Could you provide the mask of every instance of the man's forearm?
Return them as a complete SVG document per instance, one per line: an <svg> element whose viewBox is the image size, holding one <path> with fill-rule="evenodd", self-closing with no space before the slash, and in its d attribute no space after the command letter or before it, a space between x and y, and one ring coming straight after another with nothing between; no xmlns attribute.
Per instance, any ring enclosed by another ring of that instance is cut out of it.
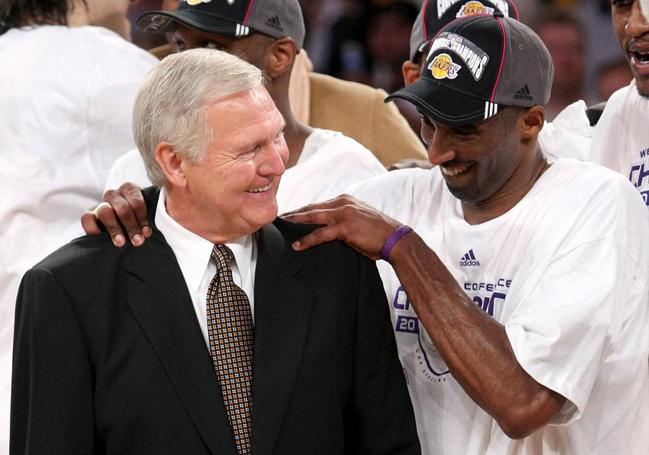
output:
<svg viewBox="0 0 649 455"><path fill-rule="evenodd" d="M397 243L391 254L391 263L424 327L452 373L472 399L497 420L503 430L512 438L524 437L545 424L561 409L565 399L537 382L523 370L516 358L503 326L481 310L470 300L438 257L415 233L406 236Z"/></svg>

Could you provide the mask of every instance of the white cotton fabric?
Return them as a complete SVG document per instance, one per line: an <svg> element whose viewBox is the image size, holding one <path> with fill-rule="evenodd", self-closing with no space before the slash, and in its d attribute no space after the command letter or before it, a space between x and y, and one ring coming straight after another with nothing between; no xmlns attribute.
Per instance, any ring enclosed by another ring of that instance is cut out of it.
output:
<svg viewBox="0 0 649 455"><path fill-rule="evenodd" d="M102 193L108 169L116 158L134 146L131 131L131 114L133 101L140 82L157 60L153 57L107 29L95 27L38 26L11 30L0 36L0 239L2 250L0 257L0 454L8 452L9 405L12 338L15 300L20 278L26 270L51 252L82 232L79 220L82 212L95 205Z"/></svg>
<svg viewBox="0 0 649 455"><path fill-rule="evenodd" d="M307 138L297 163L283 174L277 194L279 213L299 208L310 203L323 201L338 196L349 186L374 176L388 172L369 150L354 140L338 132L316 128ZM142 158L135 148L116 161L110 172L106 189L115 189L125 182L133 182L142 187L151 185Z"/></svg>
<svg viewBox="0 0 649 455"><path fill-rule="evenodd" d="M155 221L156 227L164 235L165 239L175 256L189 292L197 319L209 351L210 350L207 320L207 294L210 284L216 273L216 266L211 260L211 254L215 244L190 231L181 225L170 216L166 210L166 193L163 187L160 194L156 208ZM256 242L252 234L238 238L226 243L234 255L234 259L231 266L233 282L247 294L254 322L254 289L257 254Z"/></svg>
<svg viewBox="0 0 649 455"><path fill-rule="evenodd" d="M280 213L296 209L308 204L333 198L341 194L347 187L377 175L386 174L386 169L369 150L353 139L346 136L341 133L323 129L314 129L305 142L304 147L296 165L286 171L282 178L278 191L277 197Z"/></svg>
<svg viewBox="0 0 649 455"><path fill-rule="evenodd" d="M469 297L504 327L519 363L535 380L569 399L566 405L550 424L522 440L510 440L492 417L475 404L449 372L447 366L427 336L390 265L380 260L378 265L388 298L399 351L413 403L424 455L552 455L597 455L649 453L649 313L649 220L640 197L622 176L596 165L562 158L547 170L518 204L501 216L479 225L469 225L464 219L460 202L448 190L439 170L404 170L368 180L351 191L354 195L401 222L410 225L443 262Z"/></svg>
<svg viewBox="0 0 649 455"><path fill-rule="evenodd" d="M639 95L634 82L611 95L595 130L593 138L592 160L622 174L636 187L643 197L645 204L649 206L649 99Z"/></svg>
<svg viewBox="0 0 649 455"><path fill-rule="evenodd" d="M546 156L552 161L561 158L573 158L585 161L591 160L591 143L594 129L591 125L586 113L587 107L583 100L578 100L565 108L554 118L552 122L546 122L539 135L539 143Z"/></svg>

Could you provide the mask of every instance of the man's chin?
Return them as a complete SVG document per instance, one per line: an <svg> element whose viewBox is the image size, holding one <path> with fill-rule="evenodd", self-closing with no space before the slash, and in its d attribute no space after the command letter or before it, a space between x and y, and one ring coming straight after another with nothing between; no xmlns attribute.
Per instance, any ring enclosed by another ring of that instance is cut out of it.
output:
<svg viewBox="0 0 649 455"><path fill-rule="evenodd" d="M642 98L649 99L649 87L641 88L641 86L637 85L636 84L637 92Z"/></svg>
<svg viewBox="0 0 649 455"><path fill-rule="evenodd" d="M638 77L637 74L634 78L634 84L639 95L644 98L649 98L649 77Z"/></svg>
<svg viewBox="0 0 649 455"><path fill-rule="evenodd" d="M453 196L461 201L465 203L473 203L479 200L479 189L474 186L465 186L461 187L449 185L448 180L446 183L447 187Z"/></svg>

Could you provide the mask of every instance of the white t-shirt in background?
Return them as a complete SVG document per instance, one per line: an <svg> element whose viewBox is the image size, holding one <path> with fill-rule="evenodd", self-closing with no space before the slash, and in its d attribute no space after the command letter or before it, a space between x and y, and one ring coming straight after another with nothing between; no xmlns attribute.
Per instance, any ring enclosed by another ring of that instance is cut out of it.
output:
<svg viewBox="0 0 649 455"><path fill-rule="evenodd" d="M348 186L387 172L383 166L370 151L356 141L338 132L315 128L306 140L301 154L295 166L286 170L282 177L279 187L277 197L280 214L301 207L310 203L323 201L341 194ZM117 160L111 169L105 189L116 189L124 182L131 182L143 187L151 185L141 156L137 149L133 149Z"/></svg>
<svg viewBox="0 0 649 455"><path fill-rule="evenodd" d="M349 186L363 181L371 177L387 173L386 169L370 151L356 141L338 132L321 129L314 129L305 142L303 150L295 166L286 170L279 186L277 197L280 213L296 209L308 204L333 198L341 194Z"/></svg>
<svg viewBox="0 0 649 455"><path fill-rule="evenodd" d="M131 131L131 115L134 98L141 80L156 62L155 58L107 29L96 27L37 26L10 30L0 36L0 219L0 330L0 454L8 453L8 447L12 338L16 294L21 277L29 267L82 232L79 220L81 212L94 206L102 194L108 170L116 158L134 146Z"/></svg>
<svg viewBox="0 0 649 455"><path fill-rule="evenodd" d="M535 380L566 397L569 402L551 424L522 440L510 440L491 417L464 392L427 336L389 263L379 260L378 265L391 309L393 326L415 412L424 455L551 455L597 455L649 453L649 374L647 363L649 352L649 220L639 196L622 176L593 164L560 159L542 175L526 196L506 214L479 225L469 225L464 219L460 202L448 191L439 169L397 171L365 181L350 192L398 221L410 225L443 262L472 301L504 326L518 362Z"/></svg>
<svg viewBox="0 0 649 455"><path fill-rule="evenodd" d="M649 98L642 97L638 92L635 84L631 83L613 94L608 101L600 119L595 128L592 144L592 160L622 174L631 181L641 194L647 206L649 206Z"/></svg>

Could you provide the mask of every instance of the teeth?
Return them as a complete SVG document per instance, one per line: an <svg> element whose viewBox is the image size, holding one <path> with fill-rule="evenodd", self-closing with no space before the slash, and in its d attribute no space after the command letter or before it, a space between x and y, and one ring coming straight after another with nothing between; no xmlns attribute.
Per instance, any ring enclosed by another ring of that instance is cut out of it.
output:
<svg viewBox="0 0 649 455"><path fill-rule="evenodd" d="M442 173L447 176L455 176L460 174L467 170L470 166L470 164L466 164L464 165L452 167L448 167L440 166L441 168Z"/></svg>
<svg viewBox="0 0 649 455"><path fill-rule="evenodd" d="M649 62L649 54L645 53L638 52L634 52L633 55L633 59L638 63L645 63Z"/></svg>
<svg viewBox="0 0 649 455"><path fill-rule="evenodd" d="M271 188L272 184L268 184L268 185L254 189L250 190L248 190L248 192L253 193L258 193L267 191Z"/></svg>

